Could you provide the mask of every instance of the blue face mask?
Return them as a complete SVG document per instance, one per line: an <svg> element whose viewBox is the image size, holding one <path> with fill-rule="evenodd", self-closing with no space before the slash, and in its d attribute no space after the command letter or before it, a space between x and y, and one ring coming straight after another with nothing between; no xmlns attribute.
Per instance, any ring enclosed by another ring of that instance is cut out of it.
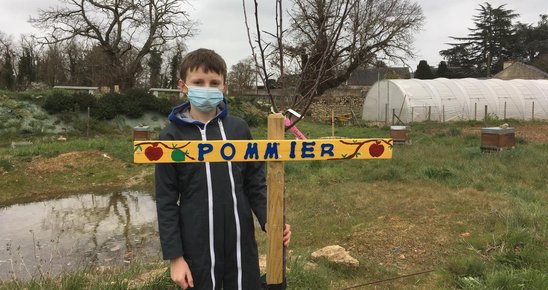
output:
<svg viewBox="0 0 548 290"><path fill-rule="evenodd" d="M205 113L210 112L215 109L221 102L224 98L222 91L219 88L203 87L187 86L188 90L187 96L193 108L195 108L201 112Z"/></svg>

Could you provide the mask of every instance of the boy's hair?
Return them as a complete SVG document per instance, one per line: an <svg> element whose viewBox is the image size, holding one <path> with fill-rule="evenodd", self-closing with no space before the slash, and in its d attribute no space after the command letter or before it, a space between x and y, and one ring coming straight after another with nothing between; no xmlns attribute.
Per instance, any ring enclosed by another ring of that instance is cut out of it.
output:
<svg viewBox="0 0 548 290"><path fill-rule="evenodd" d="M212 71L222 76L225 83L227 79L227 67L225 62L223 58L213 50L201 48L191 52L184 56L181 63L180 70L180 78L184 81L186 80L187 72L195 70L201 67L205 73Z"/></svg>

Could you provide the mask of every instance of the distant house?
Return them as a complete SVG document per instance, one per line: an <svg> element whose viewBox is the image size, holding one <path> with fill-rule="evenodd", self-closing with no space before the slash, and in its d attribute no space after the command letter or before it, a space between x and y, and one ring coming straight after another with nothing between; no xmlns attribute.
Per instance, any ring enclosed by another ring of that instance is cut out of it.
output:
<svg viewBox="0 0 548 290"><path fill-rule="evenodd" d="M385 80L383 79L388 78L411 79L411 74L408 67L386 67L384 68L358 68L353 72L351 74L347 81L346 85L357 86L370 86L379 80Z"/></svg>
<svg viewBox="0 0 548 290"><path fill-rule="evenodd" d="M515 79L548 79L548 73L543 71L536 67L519 62L504 62L504 69L495 75L494 78L506 80Z"/></svg>

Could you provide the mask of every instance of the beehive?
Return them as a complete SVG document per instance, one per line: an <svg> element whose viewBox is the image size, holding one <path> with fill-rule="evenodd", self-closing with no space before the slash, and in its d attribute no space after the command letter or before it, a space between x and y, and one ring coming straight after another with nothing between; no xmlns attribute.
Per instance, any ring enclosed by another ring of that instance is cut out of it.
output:
<svg viewBox="0 0 548 290"><path fill-rule="evenodd" d="M150 138L150 127L148 126L137 126L133 128L133 139L134 141L149 140Z"/></svg>
<svg viewBox="0 0 548 290"><path fill-rule="evenodd" d="M391 126L390 129L390 136L393 140L394 144L411 144L410 132L410 128L407 126Z"/></svg>
<svg viewBox="0 0 548 290"><path fill-rule="evenodd" d="M481 129L481 151L499 151L509 149L515 148L515 129L512 127L503 128L499 127L489 127Z"/></svg>

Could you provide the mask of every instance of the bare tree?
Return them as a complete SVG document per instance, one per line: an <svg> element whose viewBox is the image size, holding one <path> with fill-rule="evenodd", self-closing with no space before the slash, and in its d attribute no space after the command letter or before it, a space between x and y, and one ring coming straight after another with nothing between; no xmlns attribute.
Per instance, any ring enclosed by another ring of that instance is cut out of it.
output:
<svg viewBox="0 0 548 290"><path fill-rule="evenodd" d="M252 88L254 84L256 76L256 72L254 62L252 58L248 58L238 62L238 63L232 66L228 75L228 79L229 87L232 91L239 93L243 92L244 90L248 90Z"/></svg>
<svg viewBox="0 0 548 290"><path fill-rule="evenodd" d="M105 53L104 49L99 45L95 45L87 50L84 55L83 67L84 69L85 83L94 86L100 86L108 83L112 73L110 70L110 60L109 56ZM129 52L122 57L127 59Z"/></svg>
<svg viewBox="0 0 548 290"><path fill-rule="evenodd" d="M87 65L85 61L86 56L90 51L90 49L86 47L86 43L75 40L74 38L65 44L64 54L65 54L64 58L66 59L69 79L69 82L74 85L85 85L89 86L94 85L89 81L89 77L86 73L86 69ZM99 85L101 84L94 84Z"/></svg>
<svg viewBox="0 0 548 290"><path fill-rule="evenodd" d="M162 52L161 52L156 49L154 49L149 55L147 63L149 71L149 86L153 88L160 87L161 87L162 75L161 76L162 64L163 61L162 56Z"/></svg>
<svg viewBox="0 0 548 290"><path fill-rule="evenodd" d="M169 75L168 85L169 88L178 88L177 82L179 78L179 70L182 59L182 55L186 50L186 46L182 43L178 42L172 49L169 49L170 53L168 60L169 64L166 68L166 70L169 70L169 74L167 72L166 75Z"/></svg>
<svg viewBox="0 0 548 290"><path fill-rule="evenodd" d="M57 43L80 37L97 43L107 56L111 75L109 85L119 84L123 88L133 87L136 77L142 68L142 61L151 51L173 40L181 40L191 36L194 24L189 18L187 12L183 10L183 4L187 1L177 0L58 0L64 3L63 7L52 8L48 10L40 10L38 17L30 19L33 25L44 30L49 31L49 35L42 40L46 43ZM128 62L123 62L127 54L132 54L132 60Z"/></svg>
<svg viewBox="0 0 548 290"><path fill-rule="evenodd" d="M269 47L280 52L284 50L285 59L279 58L280 63L279 67L284 67L284 64L298 63L300 80L296 88L291 107L305 114L315 98L321 95L327 90L343 84L354 70L360 66L376 62L380 58L404 60L413 55L411 42L413 33L419 30L424 20L421 7L411 0L294 0L292 9L288 12L291 21L285 37L281 40L281 22L277 20L277 34L268 33L274 40L268 41L261 37L261 31L257 14L257 1L255 1L256 40L250 40L253 54L257 59L256 63L263 75L274 74L267 69L264 59L276 54L264 48ZM246 16L246 24L249 30Z"/></svg>
<svg viewBox="0 0 548 290"><path fill-rule="evenodd" d="M14 89L16 76L15 73L15 61L16 55L14 49L14 45L11 36L7 36L2 32L0 32L0 88L4 88L10 90Z"/></svg>
<svg viewBox="0 0 548 290"><path fill-rule="evenodd" d="M50 86L60 85L66 82L67 78L68 70L66 69L67 65L63 55L63 48L58 44L52 44L47 47L43 52L39 58L37 64L37 79L45 83Z"/></svg>
<svg viewBox="0 0 548 290"><path fill-rule="evenodd" d="M29 35L20 35L20 50L21 50L18 62L17 63L17 83L21 89L26 89L32 82L36 81L37 73L36 75L37 56L38 52L36 40L35 38Z"/></svg>

